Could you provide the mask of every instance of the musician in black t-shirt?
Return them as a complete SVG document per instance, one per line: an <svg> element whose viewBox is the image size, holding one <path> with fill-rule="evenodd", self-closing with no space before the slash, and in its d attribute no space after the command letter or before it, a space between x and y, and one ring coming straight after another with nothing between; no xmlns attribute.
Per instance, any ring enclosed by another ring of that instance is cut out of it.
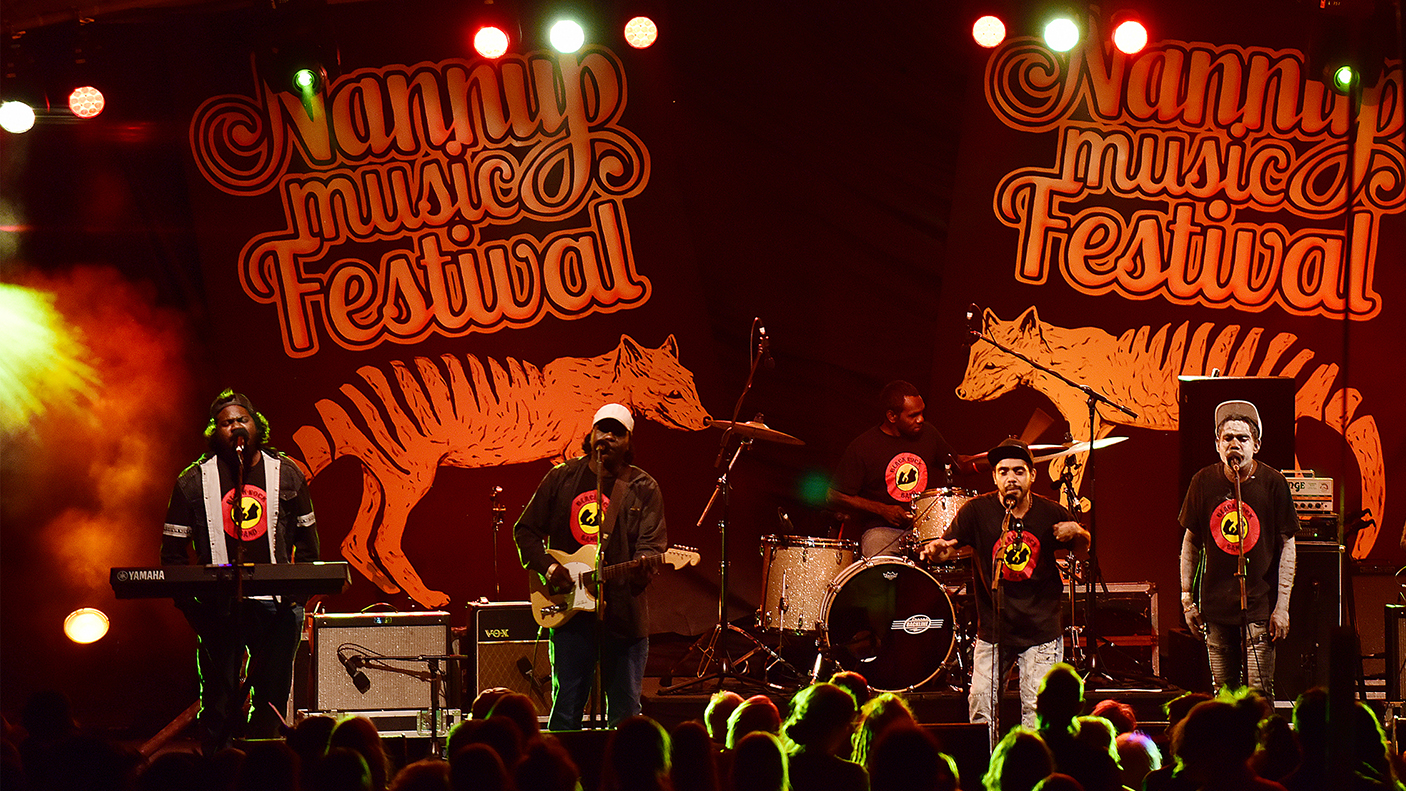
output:
<svg viewBox="0 0 1406 791"><path fill-rule="evenodd" d="M973 546L976 572L975 598L978 606L978 633L972 665L973 673L969 699L970 722L990 722L993 650L999 642L1000 656L995 678L1004 678L1012 664L1019 663L1023 726L1036 727L1035 701L1039 686L1047 671L1064 658L1060 619L1063 587L1053 552L1070 549L1081 559L1087 555L1091 535L1061 506L1030 491L1036 476L1032 455L1024 441L1009 439L987 452L997 490L968 501L959 511L946 539L929 540L920 553L924 560L943 562L951 558L959 545ZM992 579L999 568L1002 599L998 637Z"/></svg>
<svg viewBox="0 0 1406 791"><path fill-rule="evenodd" d="M1185 618L1194 635L1207 641L1209 663L1215 687L1248 685L1273 694L1275 652L1273 641L1286 637L1289 629L1289 602L1295 574L1297 516L1284 474L1254 459L1260 447L1261 425L1257 408L1248 401L1226 401L1216 409L1216 446L1220 461L1199 470L1192 479L1178 519L1184 532L1180 558L1181 597ZM1242 551L1245 557L1246 612L1240 609L1240 580L1236 575ZM1250 645L1248 674L1242 674L1243 629L1248 631ZM1234 480L1240 477L1243 519L1236 516Z"/></svg>
<svg viewBox="0 0 1406 791"><path fill-rule="evenodd" d="M169 502L161 547L162 565L185 565L194 562L206 564L311 562L319 559L319 543L316 520L302 469L268 445L268 423L245 396L226 390L212 402L206 433L209 451L180 474ZM202 750L212 754L241 736L268 738L277 736L288 704L294 656L301 638L305 602L291 597L212 595L175 600L198 636L197 665L200 677ZM243 704L252 687L253 701L246 730L243 720ZM245 682L240 686L240 670L247 646L249 657Z"/></svg>
<svg viewBox="0 0 1406 791"><path fill-rule="evenodd" d="M884 420L860 435L848 446L840 462L828 494L830 506L844 513L861 533L861 548L865 557L902 554L902 539L912 525L911 501L927 489L951 485L952 466L955 462L952 450L939 431L924 421L924 400L912 384L899 380L885 386L879 395Z"/></svg>

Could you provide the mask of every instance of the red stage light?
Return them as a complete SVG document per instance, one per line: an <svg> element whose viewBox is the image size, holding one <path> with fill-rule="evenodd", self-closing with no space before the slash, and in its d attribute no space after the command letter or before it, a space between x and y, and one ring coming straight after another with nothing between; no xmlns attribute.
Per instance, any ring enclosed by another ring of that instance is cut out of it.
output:
<svg viewBox="0 0 1406 791"><path fill-rule="evenodd" d="M474 37L473 44L476 51L482 56L489 59L497 59L507 52L509 41L507 34L499 28L492 26L484 26L477 31Z"/></svg>
<svg viewBox="0 0 1406 791"><path fill-rule="evenodd" d="M1140 21L1133 19L1129 19L1116 24L1113 35L1113 41L1118 50L1126 54L1135 54L1141 51L1148 42L1148 31Z"/></svg>
<svg viewBox="0 0 1406 791"><path fill-rule="evenodd" d="M83 86L73 90L68 98L68 105L72 113L79 118L90 118L95 117L101 113L105 106L105 99L99 90L91 86Z"/></svg>
<svg viewBox="0 0 1406 791"><path fill-rule="evenodd" d="M624 29L624 38L631 47L641 49L648 47L656 41L658 33L657 26L650 18L643 16L636 16L627 22Z"/></svg>
<svg viewBox="0 0 1406 791"><path fill-rule="evenodd" d="M977 44L985 48L992 48L1000 44L1006 36L1006 29L1004 23L997 16L987 15L979 18L973 25L972 34Z"/></svg>

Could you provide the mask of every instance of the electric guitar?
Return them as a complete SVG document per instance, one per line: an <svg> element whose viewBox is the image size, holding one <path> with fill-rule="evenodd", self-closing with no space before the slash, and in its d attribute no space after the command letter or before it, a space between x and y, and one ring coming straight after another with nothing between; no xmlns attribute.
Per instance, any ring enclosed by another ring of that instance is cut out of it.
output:
<svg viewBox="0 0 1406 791"><path fill-rule="evenodd" d="M699 552L686 547L669 548L661 555L650 555L633 560L604 567L598 571L594 569L595 547L589 544L571 554L551 549L546 551L555 561L565 567L571 575L572 585L570 589L556 590L546 583L540 574L529 574L529 597L533 619L542 627L557 628L564 624L579 611L595 611L598 603L593 593L597 580L608 581L637 568L650 568L666 563L675 569L697 564L700 560Z"/></svg>

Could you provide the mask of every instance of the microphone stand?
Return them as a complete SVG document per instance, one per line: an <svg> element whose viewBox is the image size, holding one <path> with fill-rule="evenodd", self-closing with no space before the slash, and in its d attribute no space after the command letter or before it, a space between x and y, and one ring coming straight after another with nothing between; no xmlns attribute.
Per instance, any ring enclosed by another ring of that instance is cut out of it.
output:
<svg viewBox="0 0 1406 791"><path fill-rule="evenodd" d="M1004 552L994 552L991 585L993 604L993 634L994 640L991 663L990 715L988 725L989 750L994 751L1000 740L1000 707L1002 680L1000 676L1002 644L1003 640L1004 592L1002 581L1005 568ZM1011 527L1013 504L1007 506L999 535L1004 536ZM998 535L997 544L1001 540Z"/></svg>
<svg viewBox="0 0 1406 791"><path fill-rule="evenodd" d="M595 589L592 593L596 602L594 617L596 660L592 683L591 706L592 715L589 721L597 729L606 729L608 720L604 707L602 669L605 630L604 615L606 604L604 597L604 578L597 572L591 581ZM593 453L595 462L597 534L594 569L601 570L604 557L604 540L610 537L600 535L606 524L606 506L604 496L604 475L603 456L599 445L593 445Z"/></svg>
<svg viewBox="0 0 1406 791"><path fill-rule="evenodd" d="M1111 400L1087 385L1077 383L1057 371L1030 358L996 341L980 330L968 328L972 343L983 341L1080 391L1085 394L1088 407L1089 423L1089 449L1085 464L1089 491L1094 492L1095 433L1097 428L1098 404L1102 403L1135 419L1139 416L1129 408ZM1095 591L1095 580L1101 578L1096 548L1099 533L1096 527L1097 509L1090 509L1089 517L1090 546L1088 556L1088 572L1086 576L1086 612L1085 623L1088 666L1085 680L1088 685L1095 677L1112 678L1104 671L1097 643Z"/></svg>
<svg viewBox="0 0 1406 791"><path fill-rule="evenodd" d="M1238 461L1232 468L1234 475L1233 481L1236 516L1236 526L1239 532L1239 539L1237 543L1237 567L1234 575L1237 579L1239 592L1239 602L1241 613L1241 646L1243 674L1246 687L1250 685L1250 659L1251 655L1247 591L1247 561L1245 553L1245 544L1248 537L1248 522L1245 517L1242 498L1240 469L1243 461Z"/></svg>
<svg viewBox="0 0 1406 791"><path fill-rule="evenodd" d="M499 572L499 562L498 539L499 533L504 522L505 507L498 501L498 496L502 491L502 486L495 485L492 489L490 495L490 510L492 518L494 585L496 601L502 601L501 584Z"/></svg>
<svg viewBox="0 0 1406 791"><path fill-rule="evenodd" d="M444 661L452 662L470 659L468 655L450 654L442 654L423 655L391 656L379 655L364 657L360 667L374 670L397 673L428 681L430 686L429 728L432 753L435 758L442 758L444 745L439 742L442 728L440 701L440 684L447 677L445 673L441 672L439 662ZM389 661L422 662L427 663L427 672L420 673L404 668L383 665L378 663Z"/></svg>
<svg viewBox="0 0 1406 791"><path fill-rule="evenodd" d="M766 355L760 343L752 346L751 341L760 323L760 318L754 318L749 334L750 358L749 372L731 417L731 424L723 433L715 466L720 471L715 488L696 524L701 530L715 504L721 501L722 509L718 523L720 550L718 620L711 631L699 637L663 678L665 685L656 693L662 695L671 694L716 680L716 691L722 691L725 681L730 679L745 684L759 684L755 680L744 677L736 669L760 651L772 658L766 669L781 664L795 674L795 669L780 656L743 629L730 623L727 617L727 604L729 585L728 527L729 523L730 473L743 452L751 443L750 437L742 437L728 459L728 452L731 438L744 401L752 385L756 372ZM694 678L677 684L668 683L696 650L703 657ZM751 647L737 660L730 660L723 644L728 633L740 634ZM762 687L770 687L763 675Z"/></svg>

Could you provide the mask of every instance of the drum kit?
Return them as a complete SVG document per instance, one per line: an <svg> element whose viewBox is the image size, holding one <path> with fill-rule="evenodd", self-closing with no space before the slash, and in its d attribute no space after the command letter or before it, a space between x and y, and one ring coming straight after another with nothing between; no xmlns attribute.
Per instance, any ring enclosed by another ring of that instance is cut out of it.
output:
<svg viewBox="0 0 1406 791"><path fill-rule="evenodd" d="M901 555L863 556L856 540L790 535L761 536L762 598L755 626L778 641L814 643L813 679L826 665L859 672L878 691L911 692L942 676L954 688L966 688L975 636L974 604L969 593L974 582L970 547L962 547L950 561L926 565L918 563L917 550L928 540L945 537L961 507L977 494L960 487L941 487L918 492L909 505L913 525L902 540ZM743 423L716 421L714 425L753 439L801 445L804 441L754 421ZM1087 444L1075 445L1035 445L1030 449L1043 461L1087 450ZM985 453L958 458L963 465L983 461Z"/></svg>
<svg viewBox="0 0 1406 791"><path fill-rule="evenodd" d="M812 676L827 664L862 674L877 691L909 692L950 670L966 667L972 640L968 592L971 581L970 551L946 563L926 568L915 561L919 543L945 535L958 509L976 494L958 487L926 490L912 500L913 527L904 540L904 556L882 555L862 558L857 540L767 534L761 538L763 602L757 616L758 628L778 636L814 640L816 654ZM959 672L950 681L961 687L966 681Z"/></svg>

